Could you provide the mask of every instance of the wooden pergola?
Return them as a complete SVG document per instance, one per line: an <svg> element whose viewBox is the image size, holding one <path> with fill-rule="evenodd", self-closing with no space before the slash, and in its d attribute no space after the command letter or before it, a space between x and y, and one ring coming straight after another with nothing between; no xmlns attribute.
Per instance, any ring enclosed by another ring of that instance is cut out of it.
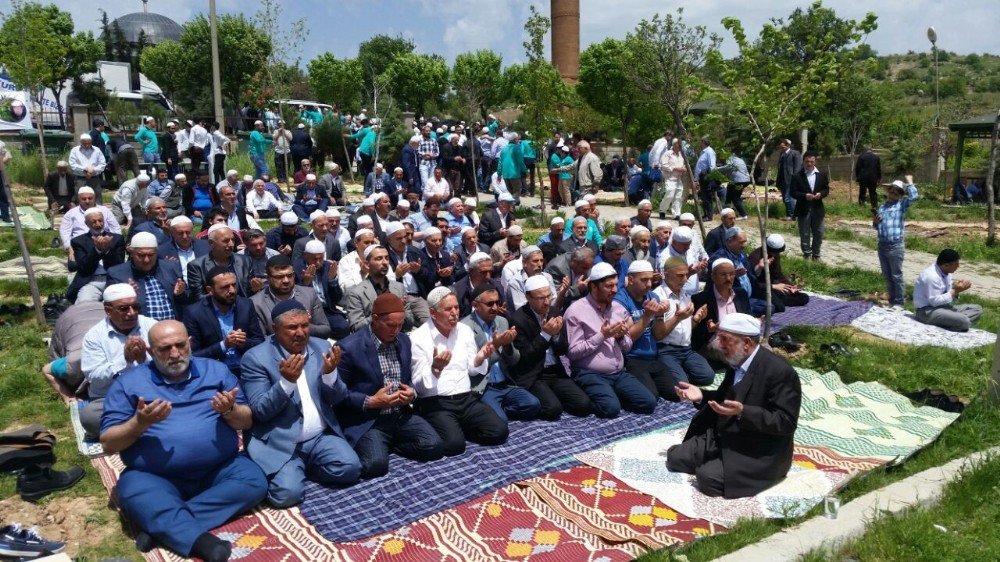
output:
<svg viewBox="0 0 1000 562"><path fill-rule="evenodd" d="M955 178L957 182L961 177L962 162L964 147L964 143L966 139L991 139L992 134L997 112L993 111L984 115L969 119L948 124L949 130L956 132L958 136L955 157Z"/></svg>

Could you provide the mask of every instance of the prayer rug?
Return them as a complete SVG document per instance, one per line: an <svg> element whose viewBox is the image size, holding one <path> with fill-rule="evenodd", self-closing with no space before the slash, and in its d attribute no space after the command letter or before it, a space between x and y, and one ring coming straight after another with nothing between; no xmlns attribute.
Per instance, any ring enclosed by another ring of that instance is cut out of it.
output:
<svg viewBox="0 0 1000 562"><path fill-rule="evenodd" d="M850 323L853 327L884 339L908 345L920 346L924 345L942 347L958 350L970 349L995 343L997 339L996 334L978 329L972 329L967 332L952 332L939 327L918 322L913 313L896 311L880 307L874 307Z"/></svg>
<svg viewBox="0 0 1000 562"><path fill-rule="evenodd" d="M50 221L44 212L38 210L31 206L18 206L17 209L22 229L27 230L43 230L52 228ZM12 231L14 227L13 222L4 222L0 221L0 228L10 228Z"/></svg>
<svg viewBox="0 0 1000 562"><path fill-rule="evenodd" d="M865 301L847 301L823 295L819 295L810 293L810 300L806 306L796 307L787 307L783 312L772 315L771 328L772 333L791 326L807 326L830 327L848 325L871 309L872 303Z"/></svg>
<svg viewBox="0 0 1000 562"><path fill-rule="evenodd" d="M679 424L686 425L693 416L694 410L690 405L660 401L652 415L640 415L624 412L615 419L579 418L564 415L558 422L510 422L510 436L504 445L487 447L469 443L466 452L459 456L423 463L392 455L389 476L365 481L344 489L330 489L311 482L306 483L302 514L327 538L334 541L350 541L378 534L463 503L517 481L540 474L575 466L572 454L595 449L611 442Z"/></svg>
<svg viewBox="0 0 1000 562"><path fill-rule="evenodd" d="M85 432L80 420L80 411L87 405L88 401L84 400L77 400L69 405L70 417L78 449L81 455L91 458L97 457L104 454L101 444L96 441L90 441L85 438Z"/></svg>
<svg viewBox="0 0 1000 562"><path fill-rule="evenodd" d="M44 256L30 256L32 269L36 277L69 278L66 257ZM26 281L26 270L22 259L18 257L0 262L0 280L7 280Z"/></svg>

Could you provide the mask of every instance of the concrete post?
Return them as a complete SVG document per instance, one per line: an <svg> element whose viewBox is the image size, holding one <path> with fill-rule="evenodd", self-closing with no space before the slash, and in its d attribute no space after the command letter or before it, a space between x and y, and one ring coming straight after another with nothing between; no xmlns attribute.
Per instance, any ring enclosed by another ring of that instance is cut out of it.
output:
<svg viewBox="0 0 1000 562"><path fill-rule="evenodd" d="M402 112L401 115L405 126L408 130L413 128L414 123L415 119L415 113L411 112Z"/></svg>
<svg viewBox="0 0 1000 562"><path fill-rule="evenodd" d="M72 104L70 107L73 131L75 135L77 135L88 132L90 128L89 106L85 104Z"/></svg>

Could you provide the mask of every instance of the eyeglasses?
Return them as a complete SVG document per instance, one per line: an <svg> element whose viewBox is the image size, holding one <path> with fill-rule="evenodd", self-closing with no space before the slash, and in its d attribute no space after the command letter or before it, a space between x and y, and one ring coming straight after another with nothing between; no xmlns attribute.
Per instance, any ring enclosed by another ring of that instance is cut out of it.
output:
<svg viewBox="0 0 1000 562"><path fill-rule="evenodd" d="M498 300L492 300L487 302L485 301L476 301L480 304L489 308L491 308L499 305L500 301Z"/></svg>
<svg viewBox="0 0 1000 562"><path fill-rule="evenodd" d="M120 313L126 313L132 310L139 311L139 304L124 304L122 305L112 305L113 309Z"/></svg>

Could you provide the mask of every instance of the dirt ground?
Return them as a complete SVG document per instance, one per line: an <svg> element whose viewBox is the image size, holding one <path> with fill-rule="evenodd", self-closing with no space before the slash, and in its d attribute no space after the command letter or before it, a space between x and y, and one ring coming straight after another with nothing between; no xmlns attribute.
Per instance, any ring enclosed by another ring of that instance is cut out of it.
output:
<svg viewBox="0 0 1000 562"><path fill-rule="evenodd" d="M118 531L116 527L94 521L90 515L105 509L105 501L92 497L56 498L43 504L35 504L23 501L17 495L0 501L0 511L5 522L18 522L27 527L37 527L40 534L48 540L66 541L66 553L73 558L84 547L95 547L103 543Z"/></svg>

